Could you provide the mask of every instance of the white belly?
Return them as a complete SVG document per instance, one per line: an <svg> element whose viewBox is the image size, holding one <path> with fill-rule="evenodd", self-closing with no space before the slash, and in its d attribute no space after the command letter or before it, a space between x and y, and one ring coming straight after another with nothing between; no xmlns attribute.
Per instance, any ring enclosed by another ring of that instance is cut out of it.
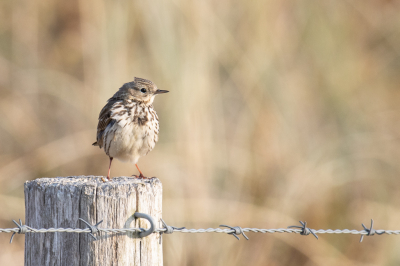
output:
<svg viewBox="0 0 400 266"><path fill-rule="evenodd" d="M128 161L136 164L141 156L144 156L154 148L155 144L158 140L158 119L154 119L154 115L149 112L150 111L155 113L153 109L149 110L146 108L134 107L139 109L135 116L134 108L130 115L126 113L122 115L118 115L120 109L115 109L111 116L116 121L111 126L111 122L105 130L103 137L104 137L104 149L109 156L124 161ZM137 123L137 117L147 121L143 124Z"/></svg>

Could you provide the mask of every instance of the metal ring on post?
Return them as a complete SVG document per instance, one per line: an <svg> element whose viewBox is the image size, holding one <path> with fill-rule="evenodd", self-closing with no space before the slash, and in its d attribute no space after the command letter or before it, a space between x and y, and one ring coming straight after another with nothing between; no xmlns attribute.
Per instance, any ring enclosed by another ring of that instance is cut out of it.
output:
<svg viewBox="0 0 400 266"><path fill-rule="evenodd" d="M150 228L147 230L141 232L137 235L141 238L145 237L151 234L155 231L155 224L154 220L150 215L143 213L135 212L134 215L135 218L142 218L148 220L150 224Z"/></svg>

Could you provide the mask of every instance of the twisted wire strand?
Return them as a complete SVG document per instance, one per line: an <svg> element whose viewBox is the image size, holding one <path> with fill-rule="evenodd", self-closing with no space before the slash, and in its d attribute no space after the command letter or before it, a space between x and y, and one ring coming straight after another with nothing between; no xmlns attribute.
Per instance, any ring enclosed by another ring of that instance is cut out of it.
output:
<svg viewBox="0 0 400 266"><path fill-rule="evenodd" d="M76 228L45 228L37 229L27 226L27 233L59 233L63 232L70 233L89 233L92 231L88 228L84 229ZM364 230L334 229L336 230L328 229L309 229L316 234L343 234L366 235L369 233ZM289 229L285 228L271 229L247 228L242 228L243 232L264 233L294 233L298 234L302 232L302 229ZM229 229L213 228L201 229L188 229L174 229L174 232L187 233L224 233L229 234L235 232L235 230ZM99 232L110 233L134 233L143 231L145 229L139 228L125 228L121 229L105 228L98 228ZM400 235L400 230L377 230L375 232L390 235ZM18 233L20 229L17 227L15 228L0 228L0 233ZM168 229L164 228L158 228L154 230L154 233L159 233L164 232Z"/></svg>
<svg viewBox="0 0 400 266"><path fill-rule="evenodd" d="M296 225L289 226L286 228L270 229L248 228L242 228L239 226L220 225L220 228L194 229L187 229L184 227L179 228L167 225L165 221L161 219L160 220L163 224L163 228L156 228L154 220L150 215L143 213L136 212L134 215L135 218L147 219L150 224L150 228L146 230L142 228L123 228L119 229L109 228L97 228L104 221L102 220L93 225L81 218L77 219L87 226L85 229L75 228L47 228L36 229L22 223L21 219L19 219L19 223L12 219L17 228L0 228L0 233L12 233L10 241L11 244L16 233L20 234L33 233L55 233L59 232L74 233L87 233L95 240L97 240L96 235L101 232L108 234L109 233L113 233L117 234L124 233L137 233L140 238L145 237L153 233L159 233L161 236L163 233L170 234L174 232L189 233L225 233L233 236L238 240L240 240L239 235L243 236L246 240L250 240L245 234L245 232L262 233L294 233L302 235L307 235L311 234L318 240L318 234L348 234L361 235L360 242L363 241L364 236L369 236L387 234L400 235L400 230L375 230L373 227L374 222L371 218L371 224L369 228L362 224L364 230L334 229L319 229L319 230L308 228L306 221L298 221L302 226Z"/></svg>

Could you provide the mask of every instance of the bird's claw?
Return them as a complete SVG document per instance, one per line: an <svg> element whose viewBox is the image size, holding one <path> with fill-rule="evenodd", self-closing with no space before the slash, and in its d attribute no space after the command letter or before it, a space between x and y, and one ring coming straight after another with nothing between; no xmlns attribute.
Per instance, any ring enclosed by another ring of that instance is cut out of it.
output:
<svg viewBox="0 0 400 266"><path fill-rule="evenodd" d="M101 179L104 183L111 180L111 179L107 177L107 179L106 179L103 177L101 177Z"/></svg>
<svg viewBox="0 0 400 266"><path fill-rule="evenodd" d="M140 179L148 179L148 177L143 176L145 175L140 174L139 176L137 175L131 175L134 177Z"/></svg>

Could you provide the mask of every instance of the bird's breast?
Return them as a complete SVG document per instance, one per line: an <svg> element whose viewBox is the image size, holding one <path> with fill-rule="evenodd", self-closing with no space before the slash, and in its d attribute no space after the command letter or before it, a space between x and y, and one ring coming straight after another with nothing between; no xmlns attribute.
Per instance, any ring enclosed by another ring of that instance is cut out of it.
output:
<svg viewBox="0 0 400 266"><path fill-rule="evenodd" d="M143 156L153 149L158 139L159 126L158 117L152 106L146 106L134 104L119 106L112 110L111 116L115 121L113 127L108 130L110 134L107 134L109 143L109 155L118 159L133 161L133 162L137 161L139 157Z"/></svg>

